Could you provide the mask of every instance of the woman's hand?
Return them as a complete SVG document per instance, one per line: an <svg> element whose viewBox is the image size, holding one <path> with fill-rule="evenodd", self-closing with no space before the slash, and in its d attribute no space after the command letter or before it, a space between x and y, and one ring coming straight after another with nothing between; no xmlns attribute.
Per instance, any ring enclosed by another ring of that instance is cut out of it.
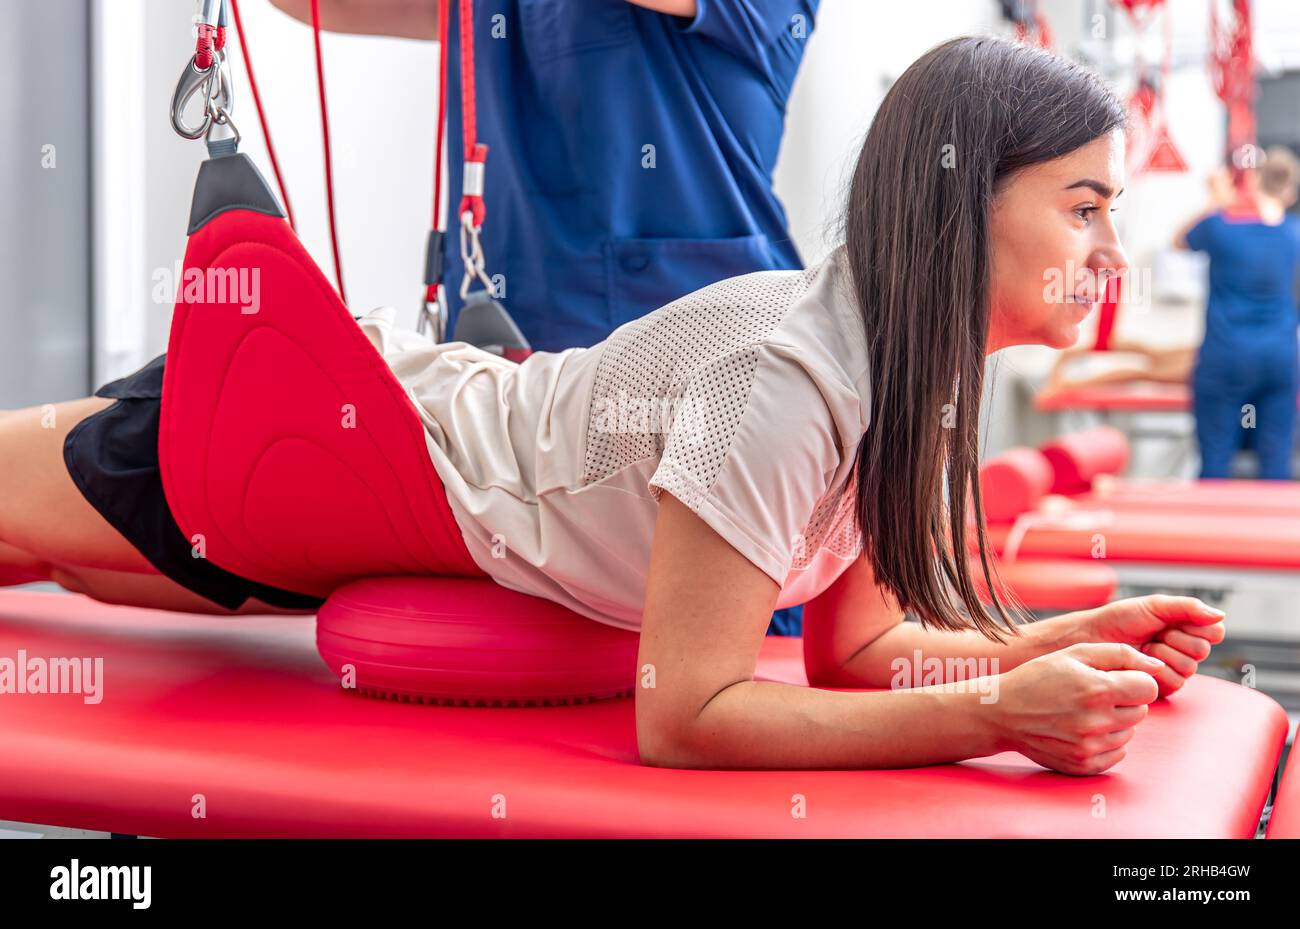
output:
<svg viewBox="0 0 1300 929"><path fill-rule="evenodd" d="M991 721L997 746L1019 752L1041 765L1068 775L1096 775L1120 761L1126 754L1124 747L1147 714L1147 705L1159 696L1155 677L1162 663L1130 646L1113 644L1078 644L1032 659L1000 676L998 701L991 705Z"/></svg>
<svg viewBox="0 0 1300 929"><path fill-rule="evenodd" d="M1097 609L1075 614L1075 641L1126 644L1163 661L1167 667L1156 675L1162 697L1180 689L1196 671L1198 666L1210 653L1213 645L1222 642L1225 636L1224 613L1193 597L1151 595L1117 601Z"/></svg>

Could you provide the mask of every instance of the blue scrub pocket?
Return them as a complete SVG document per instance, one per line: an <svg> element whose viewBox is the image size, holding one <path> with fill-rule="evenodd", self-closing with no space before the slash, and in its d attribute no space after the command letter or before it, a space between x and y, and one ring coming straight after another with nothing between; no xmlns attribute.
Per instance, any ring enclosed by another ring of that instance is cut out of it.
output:
<svg viewBox="0 0 1300 929"><path fill-rule="evenodd" d="M529 59L536 64L579 52L620 45L629 41L633 35L632 10L625 0L521 0L519 8L524 39L523 47Z"/></svg>
<svg viewBox="0 0 1300 929"><path fill-rule="evenodd" d="M608 240L605 247L610 330L655 310L687 294L724 279L762 270L770 270L782 266L774 258L765 235L753 235L733 238L707 239L653 238Z"/></svg>

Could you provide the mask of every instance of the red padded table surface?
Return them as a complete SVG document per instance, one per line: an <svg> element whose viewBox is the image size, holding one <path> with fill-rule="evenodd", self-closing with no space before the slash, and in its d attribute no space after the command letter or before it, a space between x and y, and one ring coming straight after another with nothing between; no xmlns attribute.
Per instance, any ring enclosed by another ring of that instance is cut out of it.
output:
<svg viewBox="0 0 1300 929"><path fill-rule="evenodd" d="M1300 726L1298 726L1295 739L1280 781L1266 833L1267 838L1281 838L1300 839L1300 757L1295 750L1300 742Z"/></svg>
<svg viewBox="0 0 1300 929"><path fill-rule="evenodd" d="M1078 509L1057 513L1035 512L1021 518L1029 522L1016 553L1016 558L1095 558L1096 539L1104 537L1106 562L1123 562L1195 563L1200 565L1258 569L1300 570L1300 518L1290 514L1245 515L1200 511L1190 513L1134 509ZM988 538L999 555L1003 553L1012 525L988 526Z"/></svg>
<svg viewBox="0 0 1300 929"><path fill-rule="evenodd" d="M1245 480L1130 480L1109 477L1095 481L1092 491L1071 496L1071 500L1083 506L1184 511L1219 511L1229 514L1251 515L1258 511L1274 515L1285 513L1300 517L1300 482Z"/></svg>
<svg viewBox="0 0 1300 929"><path fill-rule="evenodd" d="M998 571L1005 588L1013 592L1024 606L1032 610L1078 610L1100 606L1112 600L1118 586L1118 576L1112 567L1096 561L1033 559L1025 561L1004 562L998 565ZM987 599L987 589L978 558L971 558L970 573L982 596Z"/></svg>
<svg viewBox="0 0 1300 929"><path fill-rule="evenodd" d="M1103 412L1191 412L1191 393L1188 385L1159 382L1130 382L1111 384L1099 384L1041 392L1035 396L1035 408L1043 412L1056 412L1076 410ZM1300 395L1296 401L1300 407Z"/></svg>
<svg viewBox="0 0 1300 929"><path fill-rule="evenodd" d="M637 762L632 699L566 707L482 709L385 702L342 691L315 652L312 616L229 617L171 613L104 605L75 594L0 591L0 656L98 656L104 659L103 701L87 706L80 695L3 695L0 707L0 819L159 836L335 836L1142 837L1248 837L1253 835L1286 734L1286 715L1272 699L1247 688L1199 675L1171 699L1154 703L1122 762L1101 776L1078 778L1053 773L1012 752L961 764L883 771L697 771L645 767ZM800 640L769 637L764 644L758 674L764 679L804 684ZM807 818L790 816L794 794L806 797ZM192 818L193 796L205 797L207 818ZM506 800L506 818L491 816L498 795ZM1106 816L1096 816L1098 792L1105 796Z"/></svg>

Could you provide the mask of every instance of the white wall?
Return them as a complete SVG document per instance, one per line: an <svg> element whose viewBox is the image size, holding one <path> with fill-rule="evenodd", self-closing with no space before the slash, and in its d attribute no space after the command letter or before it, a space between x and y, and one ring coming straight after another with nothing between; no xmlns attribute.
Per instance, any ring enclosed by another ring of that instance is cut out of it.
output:
<svg viewBox="0 0 1300 929"><path fill-rule="evenodd" d="M891 82L925 51L950 37L1002 29L994 0L929 0L924 4L897 4L859 0L824 0L790 100L785 135L775 174L775 188L786 207L794 239L809 264L824 256L834 243L834 225L842 211L853 166L873 115Z"/></svg>

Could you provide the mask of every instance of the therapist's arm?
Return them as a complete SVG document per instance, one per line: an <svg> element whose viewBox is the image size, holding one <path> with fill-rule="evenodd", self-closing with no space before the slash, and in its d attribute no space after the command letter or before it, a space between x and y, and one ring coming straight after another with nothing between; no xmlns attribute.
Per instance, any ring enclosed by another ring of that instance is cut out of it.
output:
<svg viewBox="0 0 1300 929"><path fill-rule="evenodd" d="M438 39L437 0L320 0L321 27L328 32L391 36L429 40ZM697 14L697 0L626 0L631 3L656 12L690 18ZM270 0L273 6L297 20L309 24L311 20L311 0Z"/></svg>
<svg viewBox="0 0 1300 929"><path fill-rule="evenodd" d="M1204 220L1229 206L1235 198L1235 192L1230 171L1224 167L1210 176L1209 183L1209 202L1203 210L1184 224L1176 233L1173 240L1173 245L1175 249L1192 250L1187 241L1187 234Z"/></svg>
<svg viewBox="0 0 1300 929"><path fill-rule="evenodd" d="M905 622L902 609L877 585L869 560L861 556L828 589L804 605L804 657L806 673L812 686L851 688L890 687L896 659L905 658L910 662L918 650L925 659L938 659L946 670L951 667L959 679L969 669L973 676L1004 672L1034 658L1078 643L1073 622L1048 619L1020 626L1018 636L1008 634L1006 644L995 643L974 629L956 632L927 629L915 622ZM996 659L996 669L979 670L978 663ZM972 658L975 668L964 664Z"/></svg>
<svg viewBox="0 0 1300 929"><path fill-rule="evenodd" d="M389 36L429 40L438 38L437 0L319 0L321 27L330 32ZM297 20L311 24L311 0L271 0L272 5Z"/></svg>
<svg viewBox="0 0 1300 929"><path fill-rule="evenodd" d="M695 17L697 10L697 0L628 0L630 3L656 12L685 17Z"/></svg>

